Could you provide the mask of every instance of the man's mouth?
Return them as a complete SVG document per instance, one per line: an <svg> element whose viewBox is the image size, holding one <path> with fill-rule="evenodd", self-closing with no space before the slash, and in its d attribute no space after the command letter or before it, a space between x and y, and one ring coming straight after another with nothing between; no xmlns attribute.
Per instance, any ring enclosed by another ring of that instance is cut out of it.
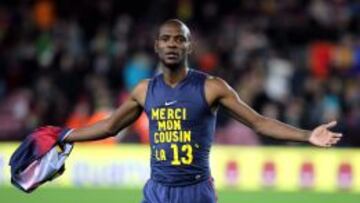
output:
<svg viewBox="0 0 360 203"><path fill-rule="evenodd" d="M164 55L168 58L176 58L180 55L178 53L174 52L168 52Z"/></svg>

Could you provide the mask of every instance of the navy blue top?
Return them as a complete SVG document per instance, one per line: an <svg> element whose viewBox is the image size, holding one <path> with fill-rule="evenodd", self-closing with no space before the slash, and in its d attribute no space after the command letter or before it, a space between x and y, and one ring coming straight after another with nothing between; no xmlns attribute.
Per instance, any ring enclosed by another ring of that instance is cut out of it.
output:
<svg viewBox="0 0 360 203"><path fill-rule="evenodd" d="M194 184L210 177L209 158L210 147L214 136L216 117L216 113L212 112L205 98L204 89L204 85L207 75L204 73L190 69L186 77L173 88L165 83L163 78L163 74L158 74L149 81L145 104L145 111L149 119L151 152L151 179L166 185L172 185L177 186Z"/></svg>

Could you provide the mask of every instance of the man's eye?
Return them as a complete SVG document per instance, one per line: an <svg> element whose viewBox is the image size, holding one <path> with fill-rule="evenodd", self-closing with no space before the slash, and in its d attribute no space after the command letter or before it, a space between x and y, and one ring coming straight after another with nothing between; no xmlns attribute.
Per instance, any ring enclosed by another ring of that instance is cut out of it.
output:
<svg viewBox="0 0 360 203"><path fill-rule="evenodd" d="M185 42L186 40L187 39L181 37L176 40L180 42Z"/></svg>

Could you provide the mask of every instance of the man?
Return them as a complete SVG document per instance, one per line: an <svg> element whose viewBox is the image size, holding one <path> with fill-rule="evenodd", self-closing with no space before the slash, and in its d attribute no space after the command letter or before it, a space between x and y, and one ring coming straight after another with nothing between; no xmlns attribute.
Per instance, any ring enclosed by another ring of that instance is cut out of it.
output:
<svg viewBox="0 0 360 203"><path fill-rule="evenodd" d="M163 73L158 75L151 79L142 81L134 88L129 99L120 106L110 117L91 126L74 130L68 135L65 141L70 142L96 140L105 138L115 134L135 121L144 109L149 119L151 152L151 177L144 187L144 203L175 202L209 203L216 202L216 195L212 185L209 164L209 153L214 134L217 108L222 106L237 120L247 125L259 133L276 138L309 142L314 145L322 147L328 147L337 143L342 135L327 130L336 125L335 121L320 126L311 131L299 129L260 115L253 110L242 101L231 87L223 80L217 77L213 77L189 68L187 63L188 57L192 50L190 39L191 35L187 26L179 20L173 19L167 21L161 25L154 47L158 55Z"/></svg>

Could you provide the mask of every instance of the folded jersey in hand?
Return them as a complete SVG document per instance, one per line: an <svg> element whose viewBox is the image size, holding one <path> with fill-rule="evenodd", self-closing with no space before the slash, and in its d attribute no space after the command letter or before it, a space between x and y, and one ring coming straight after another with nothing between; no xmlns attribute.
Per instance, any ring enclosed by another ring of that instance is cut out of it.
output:
<svg viewBox="0 0 360 203"><path fill-rule="evenodd" d="M65 161L73 148L73 144L62 142L65 138L72 130L53 126L45 126L37 129L27 137L25 139L12 155L9 164L11 168L11 183L25 192L31 192L44 182L49 181L60 175L64 172L64 167Z"/></svg>

